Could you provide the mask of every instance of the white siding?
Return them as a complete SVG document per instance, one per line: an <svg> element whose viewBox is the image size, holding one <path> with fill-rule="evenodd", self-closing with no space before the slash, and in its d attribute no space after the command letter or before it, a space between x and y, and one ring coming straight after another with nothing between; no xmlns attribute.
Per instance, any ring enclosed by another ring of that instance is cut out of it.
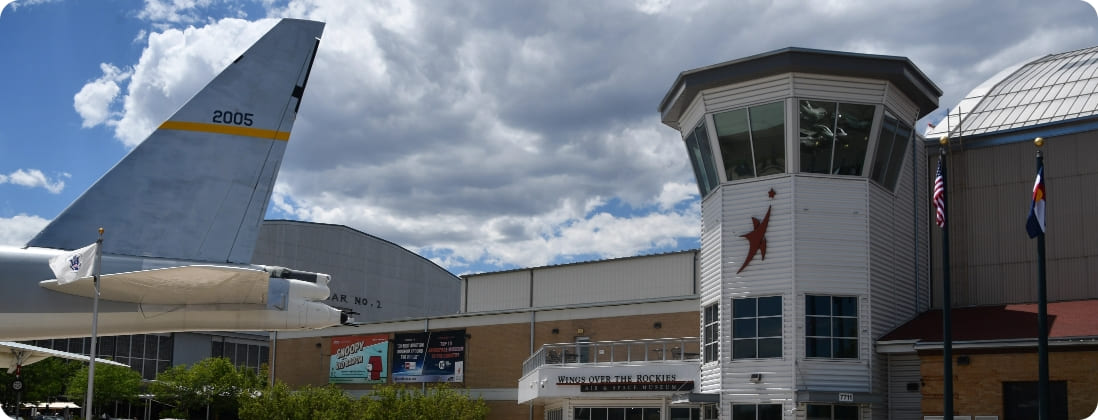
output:
<svg viewBox="0 0 1098 420"><path fill-rule="evenodd" d="M702 201L702 210L701 248L699 254L698 274L700 310L711 304L717 302L721 303L719 313L722 318L729 308L721 300L721 236L723 231L722 224L723 216L722 211L723 195L725 190L722 185ZM709 393L719 392L721 387L721 364L716 362L701 365L699 377L698 392ZM722 320L719 324L720 345L718 351L718 360L722 360L723 355L727 354L724 343L726 323ZM698 337L704 338L704 323L699 323L700 329Z"/></svg>
<svg viewBox="0 0 1098 420"><path fill-rule="evenodd" d="M484 274L466 277L466 312L475 312L524 308L530 306L530 270Z"/></svg>
<svg viewBox="0 0 1098 420"><path fill-rule="evenodd" d="M721 213L724 222L721 234L721 278L723 284L721 306L721 359L724 366L721 376L722 392L735 403L756 403L792 399L794 392L794 362L796 357L794 332L797 321L795 314L796 301L793 297L793 213L794 205L793 176L780 176L722 185ZM731 300L738 297L782 295L783 311L783 357L771 359L731 360ZM749 242L741 236L755 230L753 218L763 221L769 208L770 216L765 236L766 242L765 257L761 250L741 272L737 273L749 253ZM761 373L763 378L757 385L748 381L752 373ZM769 198L769 190L775 191L774 198Z"/></svg>
<svg viewBox="0 0 1098 420"><path fill-rule="evenodd" d="M921 377L919 357L915 354L891 354L887 356L888 364L889 387L888 391L889 411L888 415L891 420L919 420L921 416L921 391L917 389L913 391L907 390L907 384L911 383L920 384Z"/></svg>
<svg viewBox="0 0 1098 420"><path fill-rule="evenodd" d="M679 128L681 136L684 138L699 124L705 113L705 109L700 96L694 99L684 112L681 118L682 125Z"/></svg>
<svg viewBox="0 0 1098 420"><path fill-rule="evenodd" d="M536 268L533 275L533 303L535 307L545 307L589 303L622 301L694 295L696 291L694 282L695 270L694 252L678 253L603 261L596 264L577 264Z"/></svg>
<svg viewBox="0 0 1098 420"><path fill-rule="evenodd" d="M918 119L919 110L917 106L900 91L901 90L895 86L889 83L884 102L885 106L893 112L901 121L910 122L914 121Z"/></svg>
<svg viewBox="0 0 1098 420"><path fill-rule="evenodd" d="M791 78L789 74L783 74L736 84L724 86L704 91L700 96L704 99L706 112L712 113L730 109L741 108L746 106L777 101L791 96Z"/></svg>
<svg viewBox="0 0 1098 420"><path fill-rule="evenodd" d="M802 74L798 73L793 75L793 93L796 98L809 98L866 103L883 103L887 83L879 80L862 79L811 74Z"/></svg>
<svg viewBox="0 0 1098 420"><path fill-rule="evenodd" d="M796 178L796 266L798 291L808 293L821 293L835 295L859 296L867 293L868 277L868 213L867 180L863 178L851 178L800 176Z"/></svg>
<svg viewBox="0 0 1098 420"><path fill-rule="evenodd" d="M858 178L799 176L796 180L795 222L797 226L795 248L796 256L797 310L796 348L804 349L804 300L807 295L857 296L859 304L859 358L855 360L804 359L804 352L798 353L798 388L822 391L867 392L871 390L870 364L872 344L869 327L870 323L868 291L869 269L867 180Z"/></svg>

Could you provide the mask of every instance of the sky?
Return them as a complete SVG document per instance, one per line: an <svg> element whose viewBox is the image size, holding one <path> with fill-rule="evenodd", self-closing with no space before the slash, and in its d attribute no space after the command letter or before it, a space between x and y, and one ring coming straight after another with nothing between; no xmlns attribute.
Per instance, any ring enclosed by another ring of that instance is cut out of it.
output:
<svg viewBox="0 0 1098 420"><path fill-rule="evenodd" d="M1081 0L929 0L921 2L869 0L764 1L752 0L497 1L347 0L100 0L96 1L18 0L3 7L0 22L0 245L23 245L234 58L284 16L324 21L327 25L266 217L346 225L400 245L458 274L669 252L700 247L700 197L679 132L661 123L657 106L680 72L790 46L907 57L944 91L940 106L917 126L935 122L969 91L1004 68L1038 56L1098 45L1098 12Z"/></svg>

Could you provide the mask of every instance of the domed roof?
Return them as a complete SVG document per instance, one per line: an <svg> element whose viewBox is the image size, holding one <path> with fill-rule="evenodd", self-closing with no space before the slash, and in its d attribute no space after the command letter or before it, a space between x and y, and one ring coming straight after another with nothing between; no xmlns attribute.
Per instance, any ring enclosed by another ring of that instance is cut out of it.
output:
<svg viewBox="0 0 1098 420"><path fill-rule="evenodd" d="M1098 46L1088 48L1050 55L1028 60L1003 70L974 89L955 106L948 111L948 116L926 131L924 136L932 140L947 134L952 137L962 136L983 135L1087 117L1098 114Z"/></svg>

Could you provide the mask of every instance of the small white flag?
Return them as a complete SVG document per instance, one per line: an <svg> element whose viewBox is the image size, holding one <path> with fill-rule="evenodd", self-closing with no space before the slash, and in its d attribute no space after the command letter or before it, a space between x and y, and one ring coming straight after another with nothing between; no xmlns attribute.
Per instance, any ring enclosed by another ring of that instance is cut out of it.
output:
<svg viewBox="0 0 1098 420"><path fill-rule="evenodd" d="M60 285L68 284L81 278L90 277L94 275L95 267L95 258L97 250L97 242L85 247L59 255L50 259L49 264Z"/></svg>

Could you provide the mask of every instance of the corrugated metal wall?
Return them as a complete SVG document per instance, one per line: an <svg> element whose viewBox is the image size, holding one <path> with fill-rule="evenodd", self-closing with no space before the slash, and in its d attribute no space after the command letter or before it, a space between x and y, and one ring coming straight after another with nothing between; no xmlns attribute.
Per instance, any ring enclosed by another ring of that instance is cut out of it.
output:
<svg viewBox="0 0 1098 420"><path fill-rule="evenodd" d="M469 276L470 281L466 281L466 297L467 303L464 309L465 312L474 312L523 308L529 308L531 297L530 293L531 279L533 275L533 270L519 270L497 273L491 273Z"/></svg>
<svg viewBox="0 0 1098 420"><path fill-rule="evenodd" d="M460 301L456 297L461 290L460 279L428 260L397 245L344 226L290 221L265 221L261 226L252 261L256 264L285 266L294 269L332 274L330 305L354 310L356 320L367 322L458 313Z"/></svg>
<svg viewBox="0 0 1098 420"><path fill-rule="evenodd" d="M534 270L533 301L535 307L543 307L589 303L621 301L692 295L696 294L694 280L695 265L693 252L689 252L604 261L594 264L579 264L545 267Z"/></svg>
<svg viewBox="0 0 1098 420"><path fill-rule="evenodd" d="M1028 238L1025 228L1035 171L1035 147L1028 141L953 152L949 160L949 210L954 307L1036 302L1036 241ZM1047 214L1047 253L1048 297L1052 301L1098 298L1098 231L1098 220L1092 215L1098 207L1098 197L1094 186L1098 184L1098 143L1091 132L1047 138L1043 150L1046 168ZM932 249L935 307L941 308L941 232L929 220L924 224L932 233ZM937 161L937 146L928 146L931 152L926 167L933 168Z"/></svg>
<svg viewBox="0 0 1098 420"><path fill-rule="evenodd" d="M506 310L535 307L541 308L590 303L602 303L689 296L695 296L695 251L673 253L582 263L491 273L466 275L466 312Z"/></svg>

